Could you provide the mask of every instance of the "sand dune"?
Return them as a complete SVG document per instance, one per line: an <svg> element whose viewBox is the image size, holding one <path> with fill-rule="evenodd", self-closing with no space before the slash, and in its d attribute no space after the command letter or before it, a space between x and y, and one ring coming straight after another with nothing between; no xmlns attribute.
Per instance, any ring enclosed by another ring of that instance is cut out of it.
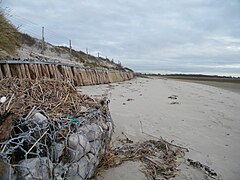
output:
<svg viewBox="0 0 240 180"><path fill-rule="evenodd" d="M80 91L96 96L107 96L111 99L110 106L110 110L116 127L113 140L121 136L123 131L132 141L141 141L155 137L161 137L176 144L189 148L190 152L186 154L187 157L200 162L212 168L225 179L240 179L240 158L239 154L240 144L240 122L239 118L240 94L219 88L206 85L192 83L173 80L155 78L155 79L137 78L127 82L89 87L82 87ZM130 174L140 168L136 165L126 164L127 165L113 169L107 170L100 179L124 179L135 178ZM190 170L186 167L181 167L182 170L176 179L200 179L204 177L194 170ZM138 170L139 174L135 176L139 179L145 179L144 175Z"/></svg>

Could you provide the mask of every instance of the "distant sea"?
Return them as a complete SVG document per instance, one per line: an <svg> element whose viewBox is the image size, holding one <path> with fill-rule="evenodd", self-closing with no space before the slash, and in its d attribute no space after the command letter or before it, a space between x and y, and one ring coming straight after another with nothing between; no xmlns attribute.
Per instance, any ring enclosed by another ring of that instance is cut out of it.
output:
<svg viewBox="0 0 240 180"><path fill-rule="evenodd" d="M144 73L159 74L163 75L172 74L179 74L194 75L201 75L220 76L235 77L240 78L240 72L235 72L237 73L231 72L181 72L173 71L169 71L153 70L155 71L147 70L145 71L143 70L139 71L135 71L138 72Z"/></svg>
<svg viewBox="0 0 240 180"><path fill-rule="evenodd" d="M169 74L184 74L203 75L207 75L235 77L240 77L240 63L230 64L226 64L220 65L219 63L216 65L203 65L187 64L183 62L177 62L176 60L175 64L166 62L155 63L155 64L150 61L148 62L137 62L133 63L129 62L126 66L131 68L136 72L147 73L160 74L164 75Z"/></svg>

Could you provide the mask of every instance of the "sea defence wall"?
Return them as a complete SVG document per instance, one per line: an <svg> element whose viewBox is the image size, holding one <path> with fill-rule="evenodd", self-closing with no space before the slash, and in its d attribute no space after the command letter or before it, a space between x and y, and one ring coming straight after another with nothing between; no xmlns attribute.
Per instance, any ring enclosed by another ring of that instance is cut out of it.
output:
<svg viewBox="0 0 240 180"><path fill-rule="evenodd" d="M60 63L47 62L27 61L3 60L0 63L0 80L5 78L9 78L14 77L24 79L24 78L31 79L44 79L44 78L60 80L65 80L69 81L73 83L77 86L82 86L102 84L125 81L132 79L134 76L133 72L129 71L124 71L107 69L98 67L94 68L84 67L77 65L66 64Z"/></svg>

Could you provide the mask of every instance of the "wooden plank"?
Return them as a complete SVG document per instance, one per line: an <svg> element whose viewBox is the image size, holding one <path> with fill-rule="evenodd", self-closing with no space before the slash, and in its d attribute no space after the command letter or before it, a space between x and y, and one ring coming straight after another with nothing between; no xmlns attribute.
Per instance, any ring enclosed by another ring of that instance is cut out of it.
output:
<svg viewBox="0 0 240 180"><path fill-rule="evenodd" d="M55 64L53 67L55 71L57 81L58 80L63 80L64 79L62 74L60 70L61 70L61 65L60 67L59 65L60 68L58 68Z"/></svg>
<svg viewBox="0 0 240 180"><path fill-rule="evenodd" d="M22 73L22 76L25 80L27 78L24 64L20 64L20 68Z"/></svg>
<svg viewBox="0 0 240 180"><path fill-rule="evenodd" d="M42 68L41 70L41 65L39 64L37 64L37 67L39 75L39 79L42 79L43 77Z"/></svg>
<svg viewBox="0 0 240 180"><path fill-rule="evenodd" d="M50 73L52 77L50 78L56 79L56 73L54 67L55 66L51 64L50 66L49 64Z"/></svg>
<svg viewBox="0 0 240 180"><path fill-rule="evenodd" d="M42 64L40 64L43 77L44 78L48 78L48 75L46 69L46 65Z"/></svg>
<svg viewBox="0 0 240 180"><path fill-rule="evenodd" d="M36 79L36 72L34 66L34 64L30 64L28 65L29 69L28 67L29 71L30 74L31 78L32 79Z"/></svg>
<svg viewBox="0 0 240 180"><path fill-rule="evenodd" d="M36 79L37 79L41 78L39 76L39 72L37 64L33 64L34 71L36 76L35 75Z"/></svg>
<svg viewBox="0 0 240 180"><path fill-rule="evenodd" d="M4 78L4 76L2 70L2 64L0 64L0 80Z"/></svg>
<svg viewBox="0 0 240 180"><path fill-rule="evenodd" d="M48 65L44 65L43 67L44 69L44 73L47 78L50 78L50 74L48 69Z"/></svg>
<svg viewBox="0 0 240 180"><path fill-rule="evenodd" d="M31 79L31 77L29 69L29 65L28 64L24 64L25 68L26 76L28 79Z"/></svg>
<svg viewBox="0 0 240 180"><path fill-rule="evenodd" d="M45 65L47 73L48 73L48 77L51 79L52 78L50 70L51 70L49 65Z"/></svg>
<svg viewBox="0 0 240 180"><path fill-rule="evenodd" d="M9 66L11 73L12 77L18 77L18 75L17 71L18 65L14 64L10 64Z"/></svg>
<svg viewBox="0 0 240 180"><path fill-rule="evenodd" d="M12 77L11 72L9 66L9 64L4 64L3 67L3 69L5 77L9 78Z"/></svg>
<svg viewBox="0 0 240 180"><path fill-rule="evenodd" d="M55 78L55 76L53 68L51 64L49 64L48 67L50 75L50 78L53 79Z"/></svg>
<svg viewBox="0 0 240 180"><path fill-rule="evenodd" d="M82 74L82 70L81 69L77 69L77 74L79 78L79 83L82 87L84 85L83 80Z"/></svg>

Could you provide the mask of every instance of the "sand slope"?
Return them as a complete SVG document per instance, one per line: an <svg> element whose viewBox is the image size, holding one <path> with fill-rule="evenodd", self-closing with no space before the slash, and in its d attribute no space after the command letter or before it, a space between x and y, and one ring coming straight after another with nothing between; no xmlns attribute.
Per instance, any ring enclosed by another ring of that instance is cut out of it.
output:
<svg viewBox="0 0 240 180"><path fill-rule="evenodd" d="M176 144L189 148L190 152L185 155L194 160L209 166L222 175L223 179L240 179L240 158L239 154L240 144L240 94L232 92L222 89L205 85L179 81L163 79L150 79L136 78L136 79L126 82L109 85L105 85L90 87L81 87L82 92L94 95L107 95L111 98L110 109L116 128L114 138L122 137L122 131L131 139L135 141L141 141L145 139L150 139L154 137L161 137ZM122 174L126 175L127 171L121 171L125 168L118 167L118 170L108 170L103 179L121 179ZM200 175L185 168L177 179L201 179ZM173 95L176 95L177 99L167 98Z"/></svg>

